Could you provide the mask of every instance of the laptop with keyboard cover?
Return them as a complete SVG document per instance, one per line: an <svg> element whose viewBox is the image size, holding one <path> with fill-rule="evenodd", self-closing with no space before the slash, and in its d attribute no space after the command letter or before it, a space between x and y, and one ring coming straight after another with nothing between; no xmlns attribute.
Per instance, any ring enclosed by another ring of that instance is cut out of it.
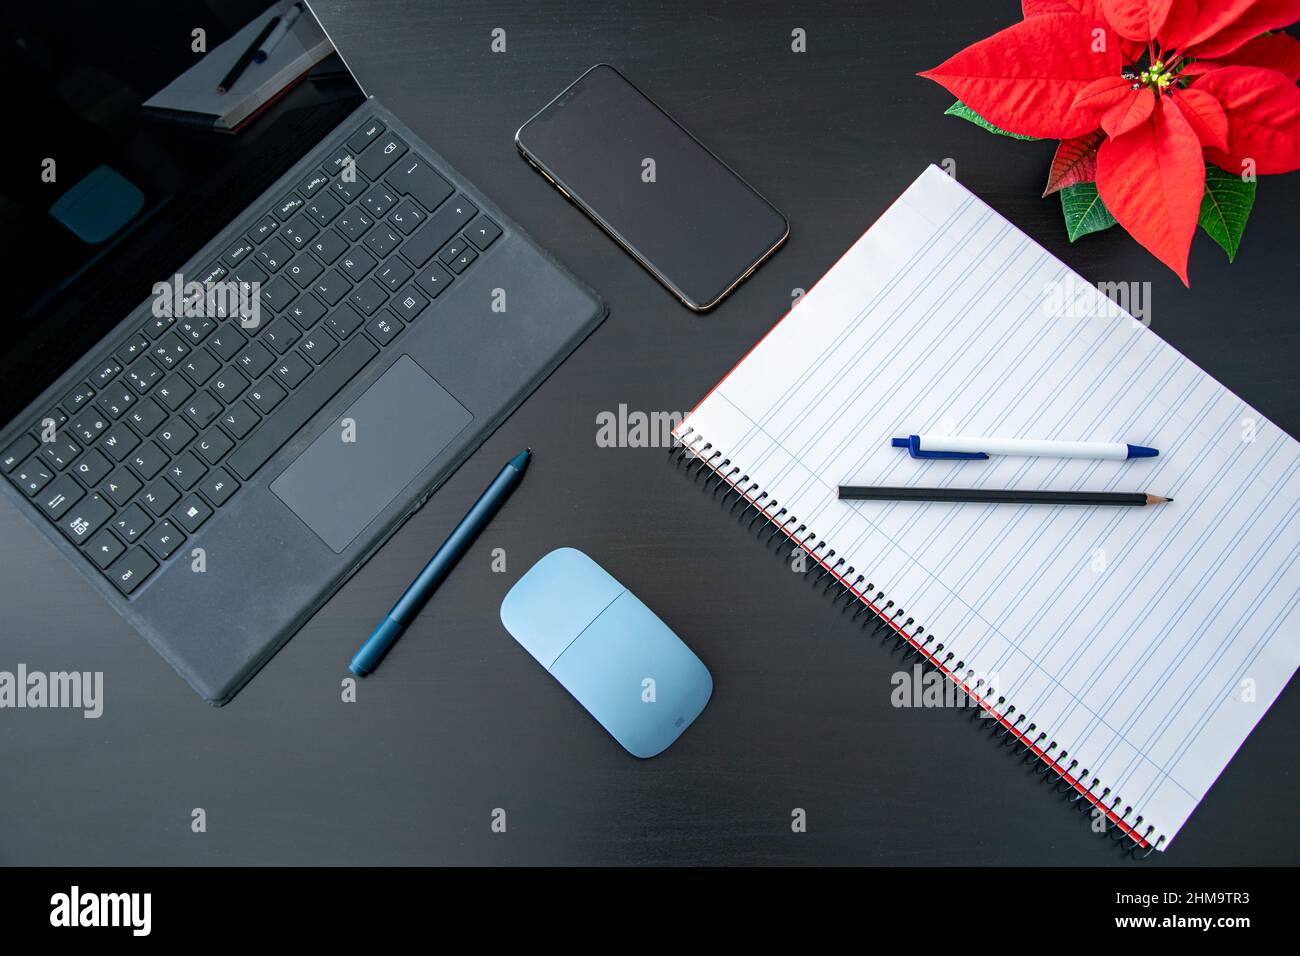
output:
<svg viewBox="0 0 1300 956"><path fill-rule="evenodd" d="M148 188L140 212L61 280L55 292L26 304L16 351L50 379L34 398L7 387L10 419L0 433L0 490L207 701L224 704L605 317L605 305L534 243L476 187L382 106L369 98L302 155L224 227L152 286L150 295L87 349L50 360L51 335L39 331L41 311L89 276L102 276L115 255L170 214L168 200L150 207ZM123 208L116 196L100 194L99 174L83 204ZM322 90L339 80L337 64L320 68Z"/></svg>

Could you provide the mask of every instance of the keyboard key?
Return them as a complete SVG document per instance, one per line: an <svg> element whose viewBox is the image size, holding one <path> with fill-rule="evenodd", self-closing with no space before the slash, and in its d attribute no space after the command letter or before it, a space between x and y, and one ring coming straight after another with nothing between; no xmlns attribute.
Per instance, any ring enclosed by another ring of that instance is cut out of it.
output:
<svg viewBox="0 0 1300 956"><path fill-rule="evenodd" d="M268 368L274 361L274 355L260 344L255 342L248 345L240 354L236 361L237 365L251 378L258 376Z"/></svg>
<svg viewBox="0 0 1300 956"><path fill-rule="evenodd" d="M88 540L114 513L113 507L99 493L93 493L81 499L59 522L59 529L75 544L79 545Z"/></svg>
<svg viewBox="0 0 1300 956"><path fill-rule="evenodd" d="M317 327L309 332L304 338L299 347L303 355L307 356L313 363L320 365L337 347L338 343L331 335L322 328Z"/></svg>
<svg viewBox="0 0 1300 956"><path fill-rule="evenodd" d="M131 549L111 565L106 573L110 580L125 594L129 595L158 567L157 563L144 549L136 547Z"/></svg>
<svg viewBox="0 0 1300 956"><path fill-rule="evenodd" d="M295 352L289 352L278 361L274 368L274 372L280 382L290 388L294 388L304 380L311 372L311 366L299 355Z"/></svg>
<svg viewBox="0 0 1300 956"><path fill-rule="evenodd" d="M132 504L113 519L112 526L117 533L128 545L133 543L153 524L152 520L138 504Z"/></svg>
<svg viewBox="0 0 1300 956"><path fill-rule="evenodd" d="M223 469L217 468L212 471L200 484L198 489L214 507L220 507L234 492L239 487L238 482Z"/></svg>
<svg viewBox="0 0 1300 956"><path fill-rule="evenodd" d="M313 219L319 226L327 226L344 209L343 205L333 196L327 193L320 195L308 202L305 208L305 213ZM351 187L355 187L359 184L352 183ZM349 196L349 200L353 197Z"/></svg>
<svg viewBox="0 0 1300 956"><path fill-rule="evenodd" d="M137 436L124 423L117 423L110 427L98 441L96 447L109 456L113 461L121 463L127 456L139 443Z"/></svg>
<svg viewBox="0 0 1300 956"><path fill-rule="evenodd" d="M11 444L0 459L0 465L6 473L12 472L21 460L38 448L38 441L30 435L22 435Z"/></svg>
<svg viewBox="0 0 1300 956"><path fill-rule="evenodd" d="M338 174L346 170L350 165L355 167L355 151L345 145L336 150L329 158L324 165L325 171L331 175Z"/></svg>
<svg viewBox="0 0 1300 956"><path fill-rule="evenodd" d="M384 173L394 162L407 152L407 145L399 138L389 133L379 136L357 156L356 163L357 169L369 179L374 180Z"/></svg>
<svg viewBox="0 0 1300 956"><path fill-rule="evenodd" d="M193 493L186 496L173 510L171 514L172 519L187 531L193 534L212 514L214 510L200 497Z"/></svg>
<svg viewBox="0 0 1300 956"><path fill-rule="evenodd" d="M273 234L279 227L279 223L274 217L267 215L254 226L250 232L250 237L257 243L263 242Z"/></svg>
<svg viewBox="0 0 1300 956"><path fill-rule="evenodd" d="M388 261L375 273L374 278L380 282L390 290L395 291L413 275L413 270L397 257L394 257Z"/></svg>
<svg viewBox="0 0 1300 956"><path fill-rule="evenodd" d="M260 291L262 308L273 313L281 311L292 301L298 292L297 288L283 276L278 276L262 287Z"/></svg>
<svg viewBox="0 0 1300 956"><path fill-rule="evenodd" d="M395 337L402 327L402 322L386 310L369 322L366 327L366 333L381 346L385 346Z"/></svg>
<svg viewBox="0 0 1300 956"><path fill-rule="evenodd" d="M125 506L142 486L142 481L124 466L119 466L107 480L102 489L107 497L118 506Z"/></svg>
<svg viewBox="0 0 1300 956"><path fill-rule="evenodd" d="M461 232L477 214L477 208L462 196L457 196L445 204L424 223L403 245L401 253L413 266L421 267L454 236Z"/></svg>
<svg viewBox="0 0 1300 956"><path fill-rule="evenodd" d="M339 262L340 269L349 276L353 282L358 282L376 266L377 260L362 248L357 247Z"/></svg>
<svg viewBox="0 0 1300 956"><path fill-rule="evenodd" d="M214 465L234 446L234 442L222 430L214 428L210 430L193 444L192 448L208 465Z"/></svg>
<svg viewBox="0 0 1300 956"><path fill-rule="evenodd" d="M306 330L315 324L325 313L326 309L314 295L302 295L287 314L299 328ZM327 271L326 276L330 275Z"/></svg>
<svg viewBox="0 0 1300 956"><path fill-rule="evenodd" d="M375 218L382 218L397 202L397 198L392 191L380 184L375 184L362 199L362 203Z"/></svg>
<svg viewBox="0 0 1300 956"><path fill-rule="evenodd" d="M322 172L312 172L303 180L299 184L297 188L303 195L309 198L315 193L326 186L329 181L329 177Z"/></svg>
<svg viewBox="0 0 1300 956"><path fill-rule="evenodd" d="M365 246L378 257L382 258L398 246L401 240L400 236L393 230L384 226L380 226L372 232L365 240Z"/></svg>
<svg viewBox="0 0 1300 956"><path fill-rule="evenodd" d="M493 221L485 215L478 215L467 229L467 235L479 250L486 250L502 233L501 228Z"/></svg>
<svg viewBox="0 0 1300 956"><path fill-rule="evenodd" d="M169 369L180 363L190 353L190 346L174 332L170 332L156 343L151 352L153 358Z"/></svg>
<svg viewBox="0 0 1300 956"><path fill-rule="evenodd" d="M219 419L220 426L236 439L242 438L258 424L259 417L246 402L240 401L228 407Z"/></svg>
<svg viewBox="0 0 1300 956"><path fill-rule="evenodd" d="M152 394L167 408L172 411L178 411L194 391L194 387L181 377L174 375L155 388Z"/></svg>
<svg viewBox="0 0 1300 956"><path fill-rule="evenodd" d="M354 331L363 325L365 320L353 309L345 304L334 311L326 321L326 325L341 339L346 339Z"/></svg>
<svg viewBox="0 0 1300 956"><path fill-rule="evenodd" d="M247 342L246 337L236 328L231 323L223 326L209 340L208 347L221 362L229 362ZM277 282L283 281L277 278Z"/></svg>
<svg viewBox="0 0 1300 956"><path fill-rule="evenodd" d="M222 261L228 266L232 267L236 265L248 255L252 253L254 246L252 242L245 239L240 239L225 251L222 256Z"/></svg>
<svg viewBox="0 0 1300 956"><path fill-rule="evenodd" d="M230 278L234 281L250 284L255 283L265 283L270 276L253 259L249 257L232 270ZM240 290L241 295L251 299L253 289L249 288Z"/></svg>
<svg viewBox="0 0 1300 956"><path fill-rule="evenodd" d="M309 287L323 269L322 265L313 257L305 253L301 253L288 266L285 273L295 284L304 289Z"/></svg>
<svg viewBox="0 0 1300 956"><path fill-rule="evenodd" d="M394 309L396 313L409 322L416 318L428 304L429 300L421 293L413 287L409 286L395 298L390 307Z"/></svg>
<svg viewBox="0 0 1300 956"><path fill-rule="evenodd" d="M214 374L221 368L221 363L216 359L205 349L201 349L193 353L181 364L181 371L197 386L201 386Z"/></svg>
<svg viewBox="0 0 1300 956"><path fill-rule="evenodd" d="M347 139L346 146L354 155L362 151L377 137L387 129L384 124L377 120L371 120L364 124Z"/></svg>
<svg viewBox="0 0 1300 956"><path fill-rule="evenodd" d="M68 416L63 413L60 409L56 407L48 412L40 418L38 432L46 434L54 434L66 424L68 420Z"/></svg>
<svg viewBox="0 0 1300 956"><path fill-rule="evenodd" d="M121 370L122 366L116 360L110 359L105 362L100 364L91 376L91 382L96 386L101 388L113 379Z"/></svg>
<svg viewBox="0 0 1300 956"><path fill-rule="evenodd" d="M325 264L331 264L348 248L348 243L343 239L332 229L322 230L318 237L310 245L311 251L319 257Z"/></svg>
<svg viewBox="0 0 1300 956"><path fill-rule="evenodd" d="M200 275L194 280L202 284L212 284L223 280L228 274L228 269L219 262L214 262Z"/></svg>
<svg viewBox="0 0 1300 956"><path fill-rule="evenodd" d="M456 236L439 252L438 257L441 262L448 265L464 253L464 251L470 242L463 236Z"/></svg>
<svg viewBox="0 0 1300 956"><path fill-rule="evenodd" d="M293 257L293 251L285 242L278 238L272 238L257 250L258 259L269 272L274 273Z"/></svg>
<svg viewBox="0 0 1300 956"><path fill-rule="evenodd" d="M462 273L477 257L477 253L472 246L466 246L461 255L450 262L450 266L453 271L458 274Z"/></svg>
<svg viewBox="0 0 1300 956"><path fill-rule="evenodd" d="M163 373L156 364L146 357L139 360L129 369L126 376L127 380L140 394L144 394L158 382L163 377Z"/></svg>
<svg viewBox="0 0 1300 956"><path fill-rule="evenodd" d="M161 316L152 318L143 330L148 337L156 340L162 335L171 327L175 320L173 316Z"/></svg>
<svg viewBox="0 0 1300 956"><path fill-rule="evenodd" d="M196 436L197 432L182 419L174 417L159 431L157 437L161 444L174 455L180 453L190 441Z"/></svg>
<svg viewBox="0 0 1300 956"><path fill-rule="evenodd" d="M243 480L247 480L335 394L345 385L379 352L367 338L357 336L344 346L307 381L301 390L289 397L275 414L269 418L234 451L226 463L228 469Z"/></svg>
<svg viewBox="0 0 1300 956"><path fill-rule="evenodd" d="M96 390L87 384L83 385L73 390L62 402L62 406L72 414L85 405L97 394Z"/></svg>
<svg viewBox="0 0 1300 956"><path fill-rule="evenodd" d="M299 215L281 228L280 237L284 239L295 249L306 249L313 238L318 234L319 230L310 219L303 215Z"/></svg>
<svg viewBox="0 0 1300 956"><path fill-rule="evenodd" d="M314 291L331 306L337 304L351 289L351 284L337 269L330 269L315 282Z"/></svg>
<svg viewBox="0 0 1300 956"><path fill-rule="evenodd" d="M362 176L351 180L345 179L341 176L331 184L331 191L340 202L346 204L351 203L369 185Z"/></svg>
<svg viewBox="0 0 1300 956"><path fill-rule="evenodd" d="M48 463L58 470L66 468L81 451L81 447L71 440L64 438L57 438L51 442L42 443L40 454Z"/></svg>
<svg viewBox="0 0 1300 956"><path fill-rule="evenodd" d="M85 550L88 555L102 571L110 565L125 551L125 546L106 528L93 538Z"/></svg>
<svg viewBox="0 0 1300 956"><path fill-rule="evenodd" d="M268 377L259 383L248 393L247 398L254 406L264 414L269 413L288 393L276 382Z"/></svg>
<svg viewBox="0 0 1300 956"><path fill-rule="evenodd" d="M336 226L341 232L355 241L361 238L370 227L374 225L374 220L358 209L351 209L338 219Z"/></svg>
<svg viewBox="0 0 1300 956"><path fill-rule="evenodd" d="M212 394L220 398L224 403L229 404L235 401L249 385L249 379L242 375L237 367L230 367L223 370L212 382L209 387Z"/></svg>
<svg viewBox="0 0 1300 956"><path fill-rule="evenodd" d="M72 431L83 443L90 444L109 426L109 419L93 408L78 416L71 424ZM29 439L35 448L35 439Z"/></svg>
<svg viewBox="0 0 1300 956"><path fill-rule="evenodd" d="M105 457L94 449L89 449L72 465L72 472L85 486L93 486L99 483L111 471L113 467Z"/></svg>
<svg viewBox="0 0 1300 956"><path fill-rule="evenodd" d="M166 477L169 482L184 492L192 487L206 472L206 467L190 452L185 452L171 461L166 470Z"/></svg>
<svg viewBox="0 0 1300 956"><path fill-rule="evenodd" d="M124 386L119 383L115 383L106 389L95 402L95 406L103 412L114 418L120 418L136 402L136 396L130 388Z"/></svg>
<svg viewBox="0 0 1300 956"><path fill-rule="evenodd" d="M372 280L366 280L358 285L349 298L349 302L367 316L371 315L382 305L386 302L388 297L385 289Z"/></svg>
<svg viewBox="0 0 1300 956"><path fill-rule="evenodd" d="M426 214L415 202L409 199L404 199L387 215L387 221L398 228L403 234L409 235L425 221Z"/></svg>
<svg viewBox="0 0 1300 956"><path fill-rule="evenodd" d="M287 351L300 336L299 332L296 326L286 318L282 317L276 319L266 330L261 337L261 343L269 346L277 352L282 354Z"/></svg>
<svg viewBox="0 0 1300 956"><path fill-rule="evenodd" d="M302 207L305 201L301 197L296 194L290 194L280 201L273 211L272 215L278 218L280 222L285 222Z"/></svg>
<svg viewBox="0 0 1300 956"><path fill-rule="evenodd" d="M127 463L145 480L152 479L169 461L168 455L153 442L146 442L130 455Z"/></svg>
<svg viewBox="0 0 1300 956"><path fill-rule="evenodd" d="M11 476L11 480L30 497L38 493L53 477L53 471L41 462L38 456L34 456L17 469Z"/></svg>
<svg viewBox="0 0 1300 956"><path fill-rule="evenodd" d="M433 211L455 191L447 181L420 158L412 156L401 163L387 175L386 182L401 193L413 196L426 210Z"/></svg>
<svg viewBox="0 0 1300 956"><path fill-rule="evenodd" d="M143 334L137 333L116 352L117 361L124 366L129 365L149 349L149 341Z"/></svg>
<svg viewBox="0 0 1300 956"><path fill-rule="evenodd" d="M143 536L142 544L160 560L166 560L185 540L184 534L168 520L162 520Z"/></svg>
<svg viewBox="0 0 1300 956"><path fill-rule="evenodd" d="M435 299L452 281L452 275L439 264L434 263L421 272L416 280L419 288Z"/></svg>
<svg viewBox="0 0 1300 956"><path fill-rule="evenodd" d="M192 424L199 429L206 428L211 422L222 411L222 405L219 401L206 391L198 391L192 399L185 406L183 412Z"/></svg>
<svg viewBox="0 0 1300 956"><path fill-rule="evenodd" d="M85 493L79 484L69 475L64 475L55 480L42 490L36 501L43 512L53 520L58 521Z"/></svg>
<svg viewBox="0 0 1300 956"><path fill-rule="evenodd" d="M216 322L213 317L204 316L185 320L177 327L178 331L193 347L197 347L216 327ZM227 317L224 308L219 308L220 317ZM226 303L221 303L222 307Z"/></svg>
<svg viewBox="0 0 1300 956"><path fill-rule="evenodd" d="M141 494L139 500L141 504L156 516L161 517L180 499L180 493L163 478L158 478Z"/></svg>

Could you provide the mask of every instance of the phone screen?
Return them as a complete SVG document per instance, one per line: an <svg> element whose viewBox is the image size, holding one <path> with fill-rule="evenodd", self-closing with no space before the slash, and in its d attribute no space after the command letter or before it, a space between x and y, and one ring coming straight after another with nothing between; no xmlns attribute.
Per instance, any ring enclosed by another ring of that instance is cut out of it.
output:
<svg viewBox="0 0 1300 956"><path fill-rule="evenodd" d="M785 238L789 226L781 213L613 68L603 64L592 68L518 131L519 150L693 309L705 309L717 302Z"/></svg>

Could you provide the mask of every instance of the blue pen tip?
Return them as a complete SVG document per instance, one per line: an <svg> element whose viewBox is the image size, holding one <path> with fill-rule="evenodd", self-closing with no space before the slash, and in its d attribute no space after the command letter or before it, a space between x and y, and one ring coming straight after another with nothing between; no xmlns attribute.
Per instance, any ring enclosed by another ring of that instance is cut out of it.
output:
<svg viewBox="0 0 1300 956"><path fill-rule="evenodd" d="M1144 458L1157 457L1159 453L1157 449L1144 446L1128 444L1127 447L1127 458Z"/></svg>
<svg viewBox="0 0 1300 956"><path fill-rule="evenodd" d="M905 448L909 447L910 442L909 438L892 438L891 443L892 447Z"/></svg>

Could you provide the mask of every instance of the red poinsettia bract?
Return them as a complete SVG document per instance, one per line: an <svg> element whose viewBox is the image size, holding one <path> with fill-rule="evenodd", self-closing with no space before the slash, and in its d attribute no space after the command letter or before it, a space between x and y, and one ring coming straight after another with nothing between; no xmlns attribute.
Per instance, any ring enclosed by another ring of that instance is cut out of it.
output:
<svg viewBox="0 0 1300 956"><path fill-rule="evenodd" d="M1032 137L1061 139L1048 190L1095 180L1100 197L1115 219L1187 284L1187 260L1205 184L1205 160L1231 173L1279 173L1300 169L1300 42L1285 33L1267 33L1300 21L1300 0L1022 0L1024 21L972 45L923 75L940 83L982 118L1006 131Z"/></svg>

